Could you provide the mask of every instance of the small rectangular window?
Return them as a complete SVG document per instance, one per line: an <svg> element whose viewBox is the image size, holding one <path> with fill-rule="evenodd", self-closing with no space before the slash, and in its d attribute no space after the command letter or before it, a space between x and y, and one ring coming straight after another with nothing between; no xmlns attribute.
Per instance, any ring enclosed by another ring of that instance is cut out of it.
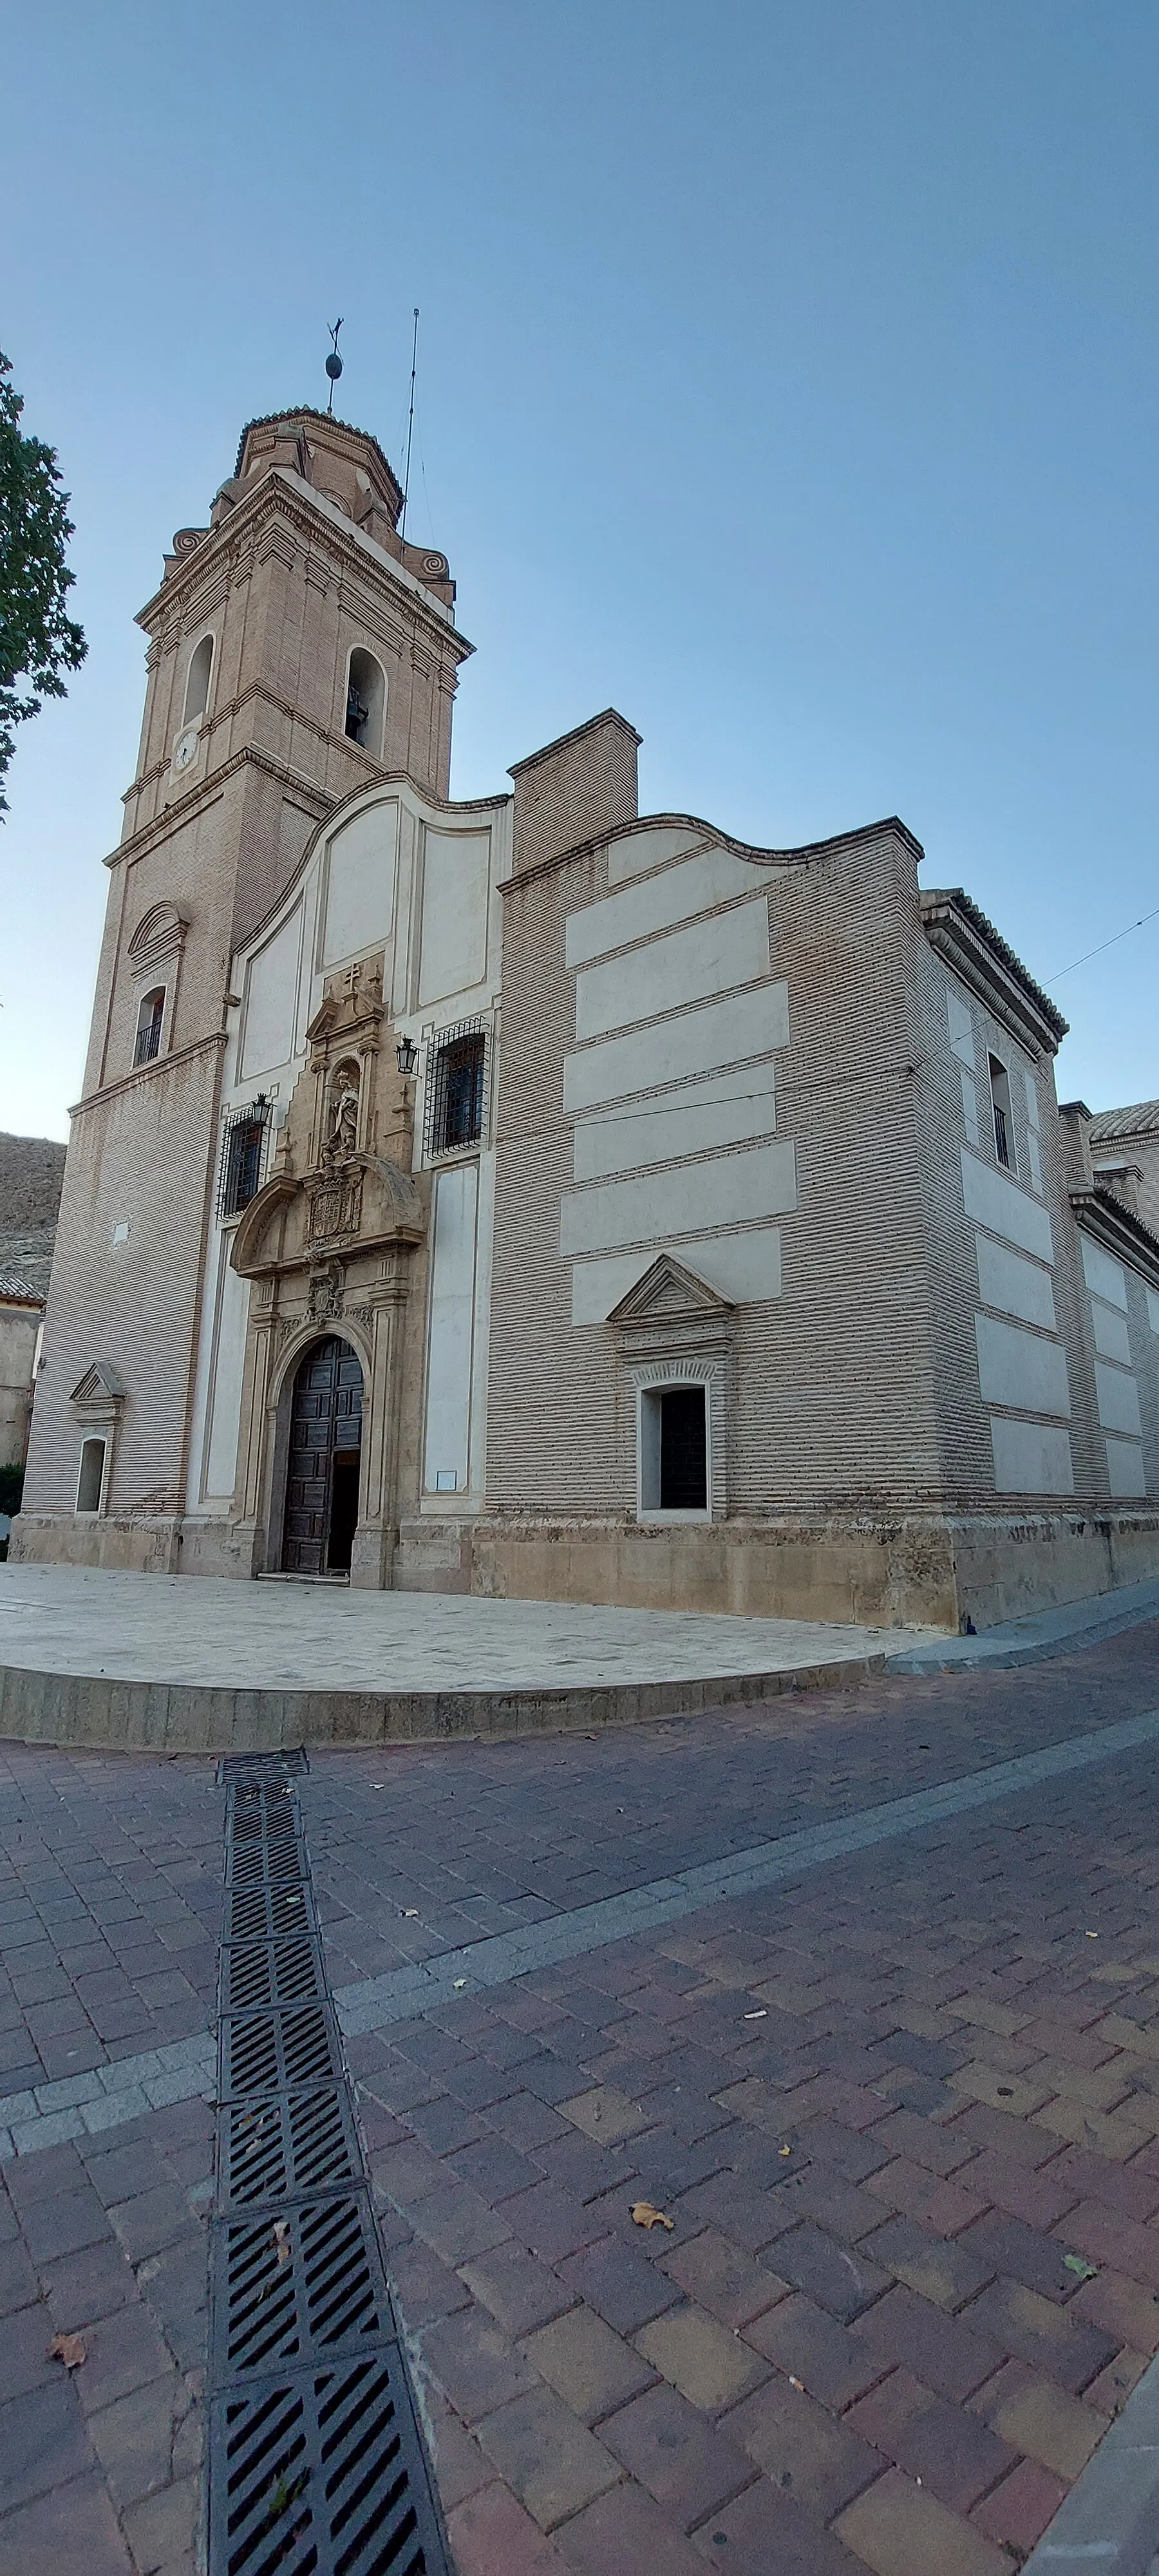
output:
<svg viewBox="0 0 1159 2576"><path fill-rule="evenodd" d="M707 1390L703 1384L684 1384L644 1390L641 1399L641 1454L640 1497L642 1510L697 1514L708 1510Z"/></svg>
<svg viewBox="0 0 1159 2576"><path fill-rule="evenodd" d="M219 1217L230 1218L241 1213L261 1187L265 1131L270 1112L269 1104L262 1096L233 1117L227 1126L223 1146L218 1209Z"/></svg>
<svg viewBox="0 0 1159 2576"><path fill-rule="evenodd" d="M1010 1169L1015 1168L1009 1079L1005 1067L991 1054L988 1058L996 1157L999 1164Z"/></svg>
<svg viewBox="0 0 1159 2576"><path fill-rule="evenodd" d="M102 1437L89 1437L82 1442L76 1504L76 1513L81 1514L97 1514L100 1510L104 1477L107 1442Z"/></svg>
<svg viewBox="0 0 1159 2576"><path fill-rule="evenodd" d="M427 1159L480 1142L483 1132L485 1099L486 1035L476 1026L453 1029L433 1044L428 1065L425 1121L424 1152Z"/></svg>

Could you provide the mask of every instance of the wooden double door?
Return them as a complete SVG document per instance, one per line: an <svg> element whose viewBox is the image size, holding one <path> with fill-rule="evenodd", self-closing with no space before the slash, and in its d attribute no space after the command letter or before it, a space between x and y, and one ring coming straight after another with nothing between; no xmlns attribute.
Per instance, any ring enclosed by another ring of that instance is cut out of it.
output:
<svg viewBox="0 0 1159 2576"><path fill-rule="evenodd" d="M364 1375L352 1346L334 1334L311 1347L298 1366L292 1394L281 1569L302 1574L348 1573L358 1514Z"/></svg>

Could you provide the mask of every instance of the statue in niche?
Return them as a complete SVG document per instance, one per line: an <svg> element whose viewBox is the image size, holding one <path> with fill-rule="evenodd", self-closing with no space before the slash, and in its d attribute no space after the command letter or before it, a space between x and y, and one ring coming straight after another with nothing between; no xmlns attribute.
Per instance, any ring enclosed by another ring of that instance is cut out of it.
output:
<svg viewBox="0 0 1159 2576"><path fill-rule="evenodd" d="M331 1165L346 1160L356 1151L357 1143L359 1097L358 1076L355 1068L347 1066L340 1068L331 1094L329 1127L323 1150L323 1161Z"/></svg>

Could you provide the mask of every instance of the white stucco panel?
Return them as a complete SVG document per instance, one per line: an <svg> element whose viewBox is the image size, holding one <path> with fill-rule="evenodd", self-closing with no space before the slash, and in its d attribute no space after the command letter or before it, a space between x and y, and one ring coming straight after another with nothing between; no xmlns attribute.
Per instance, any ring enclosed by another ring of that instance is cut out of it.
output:
<svg viewBox="0 0 1159 2576"><path fill-rule="evenodd" d="M583 1182L775 1133L776 1124L772 1066L710 1077L686 1086L662 1105L607 1111L577 1124L574 1133L574 1178Z"/></svg>
<svg viewBox="0 0 1159 2576"><path fill-rule="evenodd" d="M1097 1358L1094 1365L1100 1425L1106 1430L1141 1436L1141 1420L1137 1385L1134 1377Z"/></svg>
<svg viewBox="0 0 1159 2576"><path fill-rule="evenodd" d="M1130 1337L1127 1318L1115 1308L1108 1306L1100 1299L1092 1297L1091 1308L1095 1346L1100 1355L1129 1367L1131 1363Z"/></svg>
<svg viewBox="0 0 1159 2576"><path fill-rule="evenodd" d="M474 1298L478 1169L474 1163L450 1167L437 1175L433 1223L424 1486L429 1490L467 1490L474 1325Z"/></svg>
<svg viewBox="0 0 1159 2576"><path fill-rule="evenodd" d="M779 871L759 867L717 847L568 916L565 927L565 956L567 967L577 967L598 956L653 935L753 891Z"/></svg>
<svg viewBox="0 0 1159 2576"><path fill-rule="evenodd" d="M564 1108L572 1113L680 1082L714 1070L765 1056L789 1043L788 985L782 980L701 1007L626 1036L614 1038L564 1059Z"/></svg>
<svg viewBox="0 0 1159 2576"><path fill-rule="evenodd" d="M1090 1291L1126 1313L1129 1309L1125 1270L1122 1264L1080 1228L1081 1255L1086 1283Z"/></svg>
<svg viewBox="0 0 1159 2576"><path fill-rule="evenodd" d="M320 962L325 968L386 941L393 927L397 867L398 801L391 799L366 806L337 831L328 844L325 862L325 887Z"/></svg>
<svg viewBox="0 0 1159 2576"><path fill-rule="evenodd" d="M1049 1215L1042 1208L995 1167L981 1162L963 1148L961 1154L964 1201L967 1214L990 1232L1052 1264L1054 1259L1053 1239Z"/></svg>
<svg viewBox="0 0 1159 2576"><path fill-rule="evenodd" d="M703 843L709 836L703 827L674 825L643 827L625 835L610 845L608 857L608 882L617 885Z"/></svg>
<svg viewBox="0 0 1159 2576"><path fill-rule="evenodd" d="M752 983L770 973L768 910L764 896L726 912L709 915L691 926L657 938L644 948L578 974L576 991L576 1038L583 1040Z"/></svg>
<svg viewBox="0 0 1159 2576"><path fill-rule="evenodd" d="M1155 1290L1148 1286L1145 1291L1146 1295L1148 1318L1151 1330L1159 1335L1159 1295Z"/></svg>
<svg viewBox="0 0 1159 2576"><path fill-rule="evenodd" d="M660 1250L668 1249L686 1268L736 1305L779 1297L781 1290L781 1235L777 1227L763 1228L654 1247L645 1252L574 1264L572 1271L572 1325L602 1322L651 1266Z"/></svg>
<svg viewBox="0 0 1159 2576"><path fill-rule="evenodd" d="M991 1417L991 1428L996 1490L1001 1493L1072 1495L1074 1480L1069 1435L1064 1429L1007 1418Z"/></svg>
<svg viewBox="0 0 1159 2576"><path fill-rule="evenodd" d="M968 1004L952 983L947 988L947 1004L949 1035L952 1052L972 1072L975 1068L975 1056L972 1013Z"/></svg>
<svg viewBox="0 0 1159 2576"><path fill-rule="evenodd" d="M1115 1498L1145 1498L1147 1490L1143 1451L1135 1443L1122 1439L1108 1438L1105 1444L1106 1450L1109 1493Z"/></svg>
<svg viewBox="0 0 1159 2576"><path fill-rule="evenodd" d="M428 829L424 837L422 917L418 1000L421 1007L478 985L486 975L490 834L445 832Z"/></svg>
<svg viewBox="0 0 1159 2576"><path fill-rule="evenodd" d="M1052 1283L1050 1273L980 1233L975 1235L980 1297L984 1305L1053 1331L1056 1323Z"/></svg>
<svg viewBox="0 0 1159 2576"><path fill-rule="evenodd" d="M242 1081L287 1064L293 1053L303 914L300 902L271 938L250 958L246 972L240 1063Z"/></svg>
<svg viewBox="0 0 1159 2576"><path fill-rule="evenodd" d="M985 1401L1047 1414L1069 1416L1071 1409L1066 1357L1062 1345L988 1315L975 1314L980 1391Z"/></svg>
<svg viewBox="0 0 1159 2576"><path fill-rule="evenodd" d="M625 1245L655 1243L663 1239L790 1212L797 1204L794 1144L780 1142L675 1167L653 1175L608 1183L566 1195L561 1203L560 1246L563 1257Z"/></svg>
<svg viewBox="0 0 1159 2576"><path fill-rule="evenodd" d="M233 1495L236 1473L250 1285L223 1259L214 1346L210 1422L201 1501L228 1501Z"/></svg>

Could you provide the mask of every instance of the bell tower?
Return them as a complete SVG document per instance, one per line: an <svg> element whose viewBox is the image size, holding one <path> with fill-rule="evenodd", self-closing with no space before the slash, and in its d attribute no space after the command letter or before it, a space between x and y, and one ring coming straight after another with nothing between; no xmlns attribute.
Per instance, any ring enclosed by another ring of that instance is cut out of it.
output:
<svg viewBox="0 0 1159 2576"><path fill-rule="evenodd" d="M22 1514L11 1553L132 1566L177 1566L206 1225L216 1179L218 1112L231 954L280 899L318 825L350 794L396 774L440 800L448 795L452 705L459 665L473 649L457 631L447 557L400 537L401 487L375 438L305 405L249 423L205 525L177 530L159 588L138 617L148 637L146 698L137 773L126 795L123 840L108 862L110 886L82 1099L74 1111ZM108 1430L98 1509L78 1510L79 1390L98 1361L123 1389Z"/></svg>

